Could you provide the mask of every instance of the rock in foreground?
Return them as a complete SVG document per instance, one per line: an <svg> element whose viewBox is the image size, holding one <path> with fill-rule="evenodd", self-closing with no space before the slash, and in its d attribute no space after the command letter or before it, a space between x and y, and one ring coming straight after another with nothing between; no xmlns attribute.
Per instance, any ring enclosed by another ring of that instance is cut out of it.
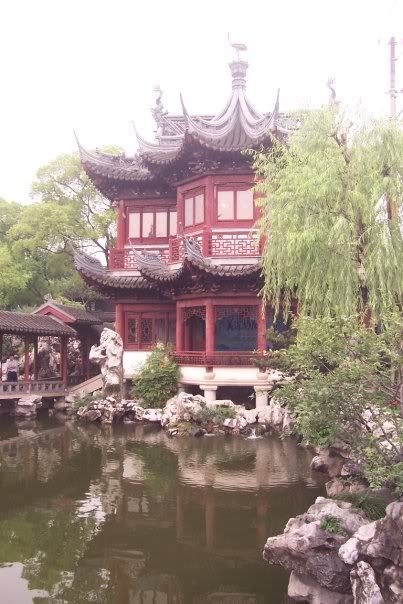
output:
<svg viewBox="0 0 403 604"><path fill-rule="evenodd" d="M289 520L282 535L269 538L266 543L263 555L264 559L270 563L279 564L290 571L294 571L300 575L308 575L316 581L323 587L329 590L346 594L351 593L350 576L350 567L338 556L338 550L361 526L369 523L368 518L360 511L353 508L352 504L340 501L335 501L319 497L306 513ZM327 523L334 528L332 532L326 529ZM333 519L332 525L328 522Z"/></svg>

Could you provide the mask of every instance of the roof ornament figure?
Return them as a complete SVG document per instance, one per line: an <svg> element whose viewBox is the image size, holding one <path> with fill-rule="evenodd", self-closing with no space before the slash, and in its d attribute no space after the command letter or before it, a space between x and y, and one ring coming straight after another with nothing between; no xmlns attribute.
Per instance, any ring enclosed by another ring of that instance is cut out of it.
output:
<svg viewBox="0 0 403 604"><path fill-rule="evenodd" d="M329 89L331 92L329 100L329 105L334 105L338 102L336 98L335 82L335 78L329 78L326 84Z"/></svg>
<svg viewBox="0 0 403 604"><path fill-rule="evenodd" d="M157 95L155 107L151 109L152 114L157 125L157 137L162 134L162 121L164 116L168 114L168 111L164 109L162 101L163 92L160 86L156 85L153 90Z"/></svg>

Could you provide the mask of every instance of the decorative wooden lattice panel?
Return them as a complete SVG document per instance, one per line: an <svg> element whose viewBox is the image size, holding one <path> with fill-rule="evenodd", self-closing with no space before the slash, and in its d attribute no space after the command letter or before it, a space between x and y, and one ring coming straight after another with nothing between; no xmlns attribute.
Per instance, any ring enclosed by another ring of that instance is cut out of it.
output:
<svg viewBox="0 0 403 604"><path fill-rule="evenodd" d="M144 344L151 344L153 339L153 331L152 326L153 322L151 318L142 318L141 321L141 331L140 335L141 343Z"/></svg>
<svg viewBox="0 0 403 604"><path fill-rule="evenodd" d="M256 305L242 305L240 306L215 306L215 316L216 320L218 320L229 317L237 317L241 320L246 319L257 319L257 311L258 309Z"/></svg>
<svg viewBox="0 0 403 604"><path fill-rule="evenodd" d="M205 306L196 306L194 307L185 308L184 311L184 319L185 321L190 318L193 317L198 317L204 320L205 320L206 316L206 311Z"/></svg>
<svg viewBox="0 0 403 604"><path fill-rule="evenodd" d="M127 339L129 344L137 344L139 339L138 336L139 336L139 332L138 327L139 319L137 318L129 318L127 322Z"/></svg>
<svg viewBox="0 0 403 604"><path fill-rule="evenodd" d="M227 256L259 256L260 252L259 239L257 234L237 233L214 233L209 236L209 246L208 244L209 255L214 257Z"/></svg>

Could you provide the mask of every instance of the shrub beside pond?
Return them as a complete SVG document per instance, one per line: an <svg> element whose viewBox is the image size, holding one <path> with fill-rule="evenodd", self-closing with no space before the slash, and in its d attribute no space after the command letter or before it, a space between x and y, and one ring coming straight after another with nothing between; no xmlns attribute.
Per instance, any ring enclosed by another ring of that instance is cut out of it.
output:
<svg viewBox="0 0 403 604"><path fill-rule="evenodd" d="M178 386L179 374L179 368L170 354L170 348L162 345L158 344L151 352L141 370L132 381L131 396L142 401L142 407L147 408L154 408L163 407L164 403L176 394Z"/></svg>

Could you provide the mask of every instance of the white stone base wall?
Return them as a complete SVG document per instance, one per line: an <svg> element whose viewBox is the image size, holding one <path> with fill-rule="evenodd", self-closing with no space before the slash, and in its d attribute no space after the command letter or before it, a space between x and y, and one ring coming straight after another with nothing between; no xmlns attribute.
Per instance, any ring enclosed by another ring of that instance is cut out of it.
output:
<svg viewBox="0 0 403 604"><path fill-rule="evenodd" d="M267 405L268 397L268 393L272 388L272 383L270 383L270 374L261 372L255 367L214 367L213 371L206 371L205 367L201 366L192 366L181 366L180 371L181 375L179 385L180 389L186 389L186 385L194 385L199 386L208 400L213 402L216 398L216 391L219 386L246 387L254 387L256 395L256 407L261 407ZM124 379L129 379L134 376L144 363L149 353L148 351L125 351L123 356L124 374Z"/></svg>

